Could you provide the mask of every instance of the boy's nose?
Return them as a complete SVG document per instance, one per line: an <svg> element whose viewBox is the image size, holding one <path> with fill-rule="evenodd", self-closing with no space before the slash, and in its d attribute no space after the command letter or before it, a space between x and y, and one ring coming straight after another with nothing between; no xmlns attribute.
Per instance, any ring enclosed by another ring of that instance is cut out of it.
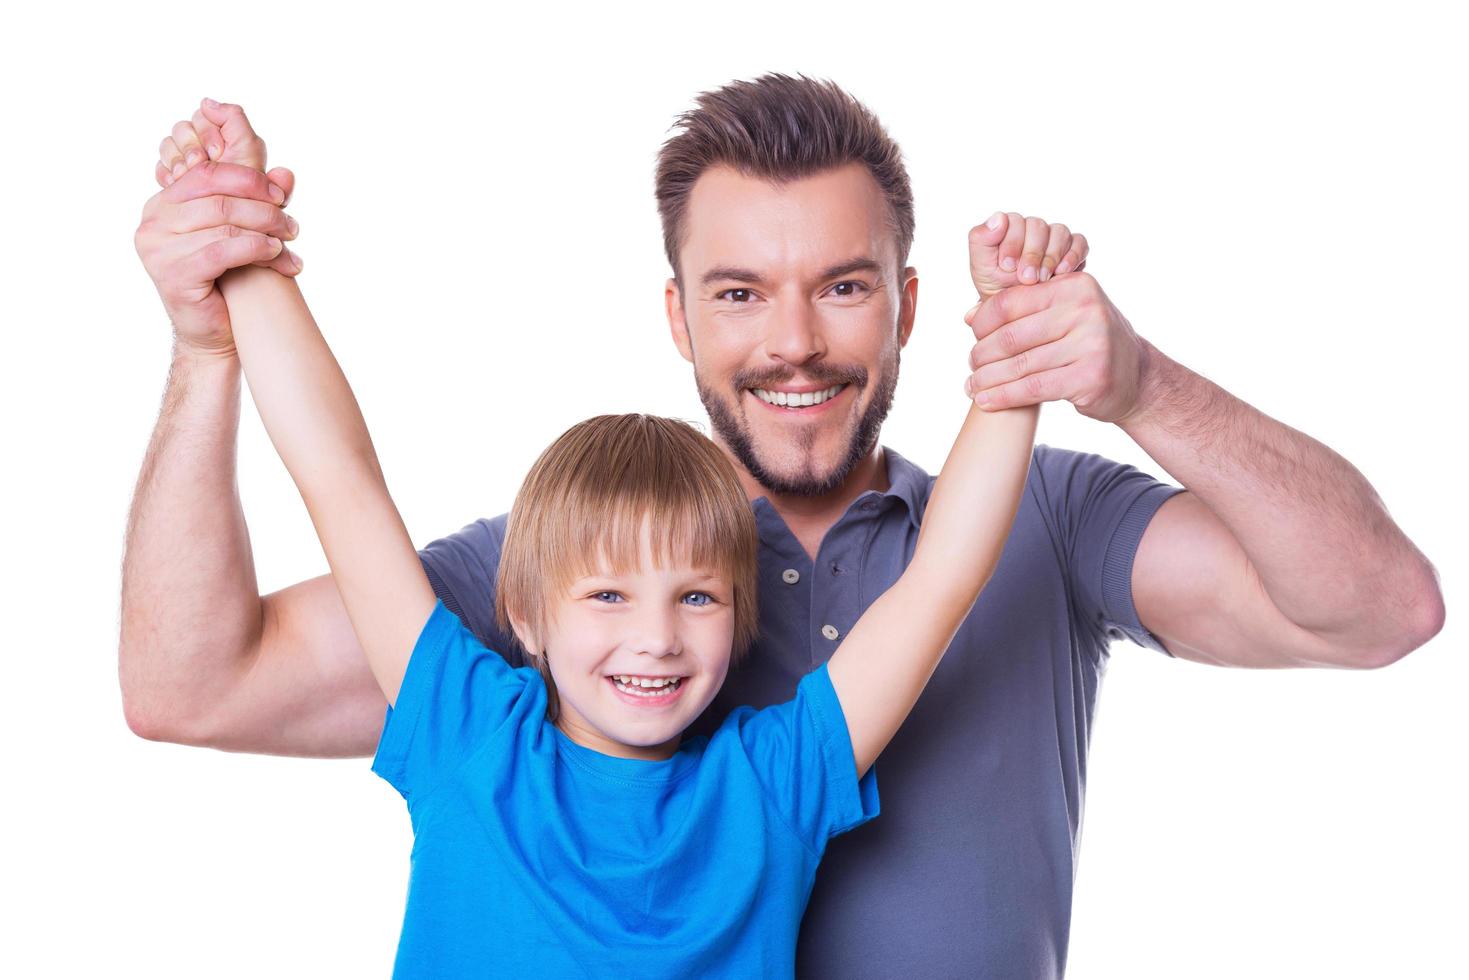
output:
<svg viewBox="0 0 1469 980"><path fill-rule="evenodd" d="M639 623L639 629L635 639L636 651L657 658L681 654L681 641L678 635L675 614L670 610L655 610L646 611Z"/></svg>

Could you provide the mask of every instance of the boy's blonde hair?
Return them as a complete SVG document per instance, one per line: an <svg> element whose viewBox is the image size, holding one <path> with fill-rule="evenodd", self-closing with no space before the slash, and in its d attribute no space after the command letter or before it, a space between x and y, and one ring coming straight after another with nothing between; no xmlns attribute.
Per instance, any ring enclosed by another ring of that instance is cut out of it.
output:
<svg viewBox="0 0 1469 980"><path fill-rule="evenodd" d="M647 522L653 556L662 563L683 560L725 576L733 585L734 628L732 664L744 654L758 633L757 582L758 535L752 510L731 463L717 445L685 421L641 414L597 416L571 427L540 455L520 488L509 516L497 574L495 614L501 633L514 639L547 682L549 718L556 719L559 703L543 651L525 649L525 642L513 629L516 620L538 637L545 637L553 612L552 597L563 595L575 579L595 572L599 555L616 574L639 567L642 529Z"/></svg>

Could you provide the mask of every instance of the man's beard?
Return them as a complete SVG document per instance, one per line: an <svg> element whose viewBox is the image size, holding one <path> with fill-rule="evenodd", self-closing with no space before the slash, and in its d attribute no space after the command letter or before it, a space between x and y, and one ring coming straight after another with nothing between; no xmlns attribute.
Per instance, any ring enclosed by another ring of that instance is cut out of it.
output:
<svg viewBox="0 0 1469 980"><path fill-rule="evenodd" d="M895 349L891 370L880 371L871 402L859 419L840 462L825 476L820 478L807 467L790 476L773 473L758 460L749 432L741 424L733 410L695 375L697 390L716 434L745 469L763 488L777 495L804 497L824 496L840 488L858 463L868 455L876 445L881 426L891 408L897 382L900 351ZM816 383L826 385L847 384L865 390L869 374L861 368L819 374L807 368L806 372ZM777 386L790 378L740 376L735 379L736 399L750 388L766 389ZM810 461L816 433L803 430L797 437L795 449Z"/></svg>

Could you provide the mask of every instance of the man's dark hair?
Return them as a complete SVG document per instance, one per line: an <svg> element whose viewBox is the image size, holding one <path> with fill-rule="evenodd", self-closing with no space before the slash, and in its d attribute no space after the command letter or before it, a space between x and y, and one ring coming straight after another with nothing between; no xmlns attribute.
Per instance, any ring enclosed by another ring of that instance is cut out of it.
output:
<svg viewBox="0 0 1469 980"><path fill-rule="evenodd" d="M914 210L909 179L898 147L873 113L833 82L769 73L751 81L739 80L696 97L697 107L681 114L673 125L681 130L665 142L657 157L655 188L667 255L681 296L683 292L679 260L689 196L696 181L709 166L726 165L743 174L779 184L856 162L864 164L884 194L897 247L898 272L906 265L914 231Z"/></svg>

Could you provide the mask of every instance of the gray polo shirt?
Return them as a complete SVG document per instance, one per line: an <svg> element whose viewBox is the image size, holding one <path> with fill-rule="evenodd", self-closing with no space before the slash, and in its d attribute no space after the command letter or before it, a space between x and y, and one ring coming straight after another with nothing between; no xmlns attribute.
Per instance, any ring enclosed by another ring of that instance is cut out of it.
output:
<svg viewBox="0 0 1469 980"><path fill-rule="evenodd" d="M1097 456L1037 445L1016 520L995 573L961 627L912 714L877 762L882 816L830 842L802 926L796 972L801 978L1050 978L1064 971L1090 730L1110 642L1123 637L1167 653L1137 620L1130 587L1133 558L1147 522L1166 499L1179 491L1137 470ZM792 698L799 678L828 659L868 605L894 583L913 554L922 515L935 479L885 447L890 490L862 494L827 533L813 563L765 497L753 502L760 535L760 638L692 732L707 732L736 704L763 706ZM437 595L487 646L498 651L512 648L494 624L493 593L506 516L479 520L419 552Z"/></svg>

